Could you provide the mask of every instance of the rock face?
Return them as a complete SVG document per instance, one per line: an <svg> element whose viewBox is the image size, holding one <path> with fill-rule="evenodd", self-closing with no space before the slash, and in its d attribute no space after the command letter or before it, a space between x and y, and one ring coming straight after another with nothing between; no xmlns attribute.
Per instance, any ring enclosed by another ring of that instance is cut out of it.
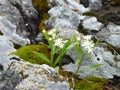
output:
<svg viewBox="0 0 120 90"><path fill-rule="evenodd" d="M104 25L96 20L98 19L94 17L90 17L88 18L87 18L84 20L82 26L83 24L84 29L93 30L99 31Z"/></svg>
<svg viewBox="0 0 120 90"><path fill-rule="evenodd" d="M50 28L50 29L52 28L56 28L54 27L59 26L59 30L60 32L69 29L67 30L71 30L71 32L76 31L77 31L78 27L80 24L86 29L90 30L94 30L99 31L104 25L102 23L98 22L97 18L95 17L86 16L82 15L83 13L91 10L91 8L99 6L98 7L101 5L101 1L89 1L91 5L89 6L91 7L86 8L81 4L79 4L78 0L66 0L68 1L63 0L62 2L58 0L55 1L51 0L47 0L51 7L52 7L48 12L50 16L50 18L45 22L46 26ZM97 6L92 6L95 5ZM73 32L72 34L74 34Z"/></svg>
<svg viewBox="0 0 120 90"><path fill-rule="evenodd" d="M8 56L2 55L4 56L0 56L0 57L4 57L4 58L0 58L0 60L2 59L4 60L5 58L9 60L9 64L6 66L8 66L5 71L3 70L0 75L0 89L3 90L41 90L39 89L46 90L62 90L60 89L65 90L69 90L70 88L68 83L63 80L63 77L58 76L54 68L47 66L49 65L42 64L44 65L33 64L24 61L18 57L14 56L10 55L12 56Z"/></svg>
<svg viewBox="0 0 120 90"><path fill-rule="evenodd" d="M9 61L7 57L7 55L11 53L12 52L16 51L16 49L14 47L13 43L18 44L22 46L29 44L32 42L32 37L35 37L35 34L37 34L37 30L36 25L37 23L34 21L39 18L38 17L37 15L38 15L37 11L33 8L32 3L32 1L30 0L21 0L23 1L17 0L3 0L5 1L0 0L0 31L2 34L0 37L0 63L3 67L3 69L6 69L8 67L8 63Z"/></svg>
<svg viewBox="0 0 120 90"><path fill-rule="evenodd" d="M114 46L115 47L120 49L120 25L116 25L112 23L111 23L106 26L108 27L103 28L98 34L99 37L104 41L105 41L110 44Z"/></svg>
<svg viewBox="0 0 120 90"><path fill-rule="evenodd" d="M85 16L80 15L84 12L89 11L89 8L85 8L82 4L79 4L77 0L73 1L74 0L66 0L68 1L63 0L62 2L58 0L54 1L55 0L47 0L51 6L52 7L49 11L48 13L50 14L50 18L44 23L50 28L56 28L54 27L59 26L59 30L60 32L64 30L64 29L67 30L67 29L69 30L73 30L72 32L77 30L79 25L81 22L85 17Z"/></svg>
<svg viewBox="0 0 120 90"><path fill-rule="evenodd" d="M37 11L33 8L32 3L32 1L30 0L21 0L23 1L17 0L3 0L5 1L0 1L0 12L1 10L0 15L0 25L1 25L0 29L2 33L8 37L15 43L22 45L30 44L30 41L26 38L30 38L34 37L35 34L37 34L37 30L36 25L37 23L35 21L39 20L37 15L38 15ZM33 37L32 35L33 33Z"/></svg>
<svg viewBox="0 0 120 90"><path fill-rule="evenodd" d="M117 57L110 52L106 51L102 48L98 47L96 47L91 55L92 56L92 60L88 57L87 57L84 59L80 68L79 75L82 77L86 77L90 75L91 75L107 78L113 78L114 75L120 76L120 71L119 66L120 68L120 63L113 60L115 59L113 58ZM75 64L68 64L70 65L63 66L63 68L69 71L75 72L77 68L77 65ZM84 71L86 69L90 67L91 66L96 65L98 64L102 64L102 66L98 69L94 70ZM74 53L75 52L71 51L68 53L70 55L72 59L76 60L76 56L75 58ZM116 68L117 67L119 68Z"/></svg>
<svg viewBox="0 0 120 90"><path fill-rule="evenodd" d="M12 89L10 89L11 90L23 90L21 89L28 90L40 90L38 89L47 90L69 90L69 86L67 82L63 81L63 78L58 76L57 75L56 70L52 68L47 65L43 64L43 65L32 64L27 62L25 62L19 58L19 61L15 60L17 58L19 57L11 57L11 62L9 66L9 67L5 73L14 73L13 74L14 77L7 77L12 79L11 80L10 82L14 82L13 81L15 77L14 75L15 74L17 74L18 77L15 78L19 78L16 82L20 82L15 84L11 83ZM2 75L4 74L4 73L2 73L1 78L2 81L3 77ZM1 85L5 84L4 83L4 82L2 83L1 81ZM7 78L4 79L4 80L5 81ZM7 89L5 90L9 90L9 89ZM8 74L10 75L12 74ZM10 85L9 83L8 85ZM6 87L5 85L4 87ZM10 72L11 71L13 72ZM1 87L2 89L2 86Z"/></svg>
<svg viewBox="0 0 120 90"><path fill-rule="evenodd" d="M3 36L7 37L7 39L12 41L17 44L24 45L29 44L30 43L29 39L25 38L22 37L17 34L16 33L16 26L13 24L8 20L4 17L0 16L0 26L1 24L0 29L3 34Z"/></svg>
<svg viewBox="0 0 120 90"><path fill-rule="evenodd" d="M7 70L9 71L3 71L0 75L0 90L18 90L16 89L15 88L18 83L20 83L21 80L22 82L22 77L18 75L20 74L18 74L13 71Z"/></svg>

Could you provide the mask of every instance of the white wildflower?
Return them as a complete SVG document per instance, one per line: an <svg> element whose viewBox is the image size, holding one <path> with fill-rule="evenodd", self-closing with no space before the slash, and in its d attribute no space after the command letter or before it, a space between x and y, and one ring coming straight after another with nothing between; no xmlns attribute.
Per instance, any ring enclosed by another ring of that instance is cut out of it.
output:
<svg viewBox="0 0 120 90"><path fill-rule="evenodd" d="M56 38L56 34L54 33L52 36L53 40L54 39Z"/></svg>
<svg viewBox="0 0 120 90"><path fill-rule="evenodd" d="M49 38L49 41L53 40L51 39L53 38Z"/></svg>
<svg viewBox="0 0 120 90"><path fill-rule="evenodd" d="M83 47L88 51L88 53L92 52L93 46L94 48L94 43L92 41L88 40L84 40L81 45Z"/></svg>
<svg viewBox="0 0 120 90"><path fill-rule="evenodd" d="M81 37L79 36L75 38L78 40L76 41L80 41L81 39Z"/></svg>
<svg viewBox="0 0 120 90"><path fill-rule="evenodd" d="M41 31L44 33L47 31L45 30Z"/></svg>
<svg viewBox="0 0 120 90"><path fill-rule="evenodd" d="M91 40L92 35L91 37L91 35L87 35L82 38L86 40Z"/></svg>
<svg viewBox="0 0 120 90"><path fill-rule="evenodd" d="M61 42L65 43L64 44L68 42L68 40L65 40Z"/></svg>
<svg viewBox="0 0 120 90"><path fill-rule="evenodd" d="M57 46L61 48L62 46L63 48L62 38L59 38L55 40L55 46Z"/></svg>
<svg viewBox="0 0 120 90"><path fill-rule="evenodd" d="M54 28L52 31L51 29L48 33L48 35L52 35L55 34L56 30Z"/></svg>

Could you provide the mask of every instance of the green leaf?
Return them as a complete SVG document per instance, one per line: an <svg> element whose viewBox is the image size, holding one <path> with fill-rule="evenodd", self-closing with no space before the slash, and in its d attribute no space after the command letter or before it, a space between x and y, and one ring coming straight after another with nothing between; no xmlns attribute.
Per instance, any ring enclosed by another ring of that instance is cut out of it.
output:
<svg viewBox="0 0 120 90"><path fill-rule="evenodd" d="M92 66L90 66L90 67L83 70L83 71L87 71L97 69L103 65L104 64L96 64Z"/></svg>
<svg viewBox="0 0 120 90"><path fill-rule="evenodd" d="M98 44L100 40L101 39L97 39L97 40L94 45L95 48Z"/></svg>
<svg viewBox="0 0 120 90"><path fill-rule="evenodd" d="M54 63L54 66L59 62L61 61L65 53L67 53L67 51L71 49L73 46L71 41L68 41L65 45L61 52L60 52L58 57L56 59Z"/></svg>
<svg viewBox="0 0 120 90"><path fill-rule="evenodd" d="M35 51L31 51L39 57L46 61L46 62L51 63L49 59L42 53L37 52Z"/></svg>
<svg viewBox="0 0 120 90"><path fill-rule="evenodd" d="M58 75L59 75L59 68L61 67L58 66L56 67L55 68L55 69Z"/></svg>

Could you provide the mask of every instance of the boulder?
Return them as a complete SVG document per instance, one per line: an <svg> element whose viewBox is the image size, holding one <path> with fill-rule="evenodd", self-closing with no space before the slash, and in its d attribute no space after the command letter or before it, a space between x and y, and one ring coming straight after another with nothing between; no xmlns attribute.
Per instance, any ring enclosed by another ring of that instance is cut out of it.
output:
<svg viewBox="0 0 120 90"><path fill-rule="evenodd" d="M120 49L120 25L116 25L112 23L110 23L106 26L108 27L103 28L98 34L98 37L100 37L102 41L105 41L115 47L119 49Z"/></svg>
<svg viewBox="0 0 120 90"><path fill-rule="evenodd" d="M20 59L20 61L14 60L16 59L11 59L11 63L9 67L9 70L15 71L13 72L20 74L18 75L22 76L22 81L18 84L16 85L15 89L20 90L22 89L27 90L27 89L36 90L42 89L43 90L69 90L69 88L70 88L68 83L64 81L62 77L58 76L56 70L51 67L47 66L49 65L42 64L44 65L32 64L28 62L24 62L24 61Z"/></svg>
<svg viewBox="0 0 120 90"><path fill-rule="evenodd" d="M82 24L84 28L85 29L99 31L104 25L100 22L98 22L96 17L88 17L85 19L84 20Z"/></svg>
<svg viewBox="0 0 120 90"><path fill-rule="evenodd" d="M32 1L30 0L5 0L0 2L0 23L1 27L0 27L2 31L0 31L11 39L14 41L12 42L22 45L30 44L30 40L32 42L31 38L36 36L34 35L36 35L38 31L37 32L37 27L36 27L38 22L36 22L40 19L38 19L38 15L37 11L33 8Z"/></svg>
<svg viewBox="0 0 120 90"><path fill-rule="evenodd" d="M81 76L79 77L87 77L93 75L99 77L109 78L113 78L114 75L119 76L120 76L119 61L117 65L115 60L114 62L114 58L117 57L110 52L111 51L106 51L102 48L98 47L96 47L91 55L92 59L92 61L88 55L83 61L78 74ZM71 62L71 64L63 66L64 69L70 71L74 72L74 74L77 68L77 65L76 64L72 64ZM102 64L102 66L100 67L95 70L96 69L92 70L87 70L87 71L85 70L91 66L96 65L98 64ZM72 49L70 52L69 50L68 56L69 54L71 58L75 61L76 61L75 53Z"/></svg>

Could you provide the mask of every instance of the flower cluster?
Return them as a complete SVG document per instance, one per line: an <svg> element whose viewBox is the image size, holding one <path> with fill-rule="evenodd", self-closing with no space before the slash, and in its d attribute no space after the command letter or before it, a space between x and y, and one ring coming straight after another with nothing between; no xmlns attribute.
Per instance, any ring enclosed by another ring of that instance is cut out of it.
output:
<svg viewBox="0 0 120 90"><path fill-rule="evenodd" d="M94 45L93 41L91 39L91 35L88 35L83 37L83 42L82 40L81 46L85 48L88 52L89 53L91 53L93 49Z"/></svg>
<svg viewBox="0 0 120 90"><path fill-rule="evenodd" d="M54 41L54 45L57 46L62 49L64 47L65 43L67 43L68 40L63 40L63 38L59 38Z"/></svg>
<svg viewBox="0 0 120 90"><path fill-rule="evenodd" d="M74 47L75 49L76 59L76 63L78 66L77 71L76 69L76 73L78 73L80 67L82 63L82 62L86 56L92 52L94 47L96 44L94 45L93 41L91 39L91 35L82 36L84 35L79 33L80 32L75 32L74 36L71 38L67 40L63 38L58 38L58 30L56 29L52 29L54 30L47 31L43 30L43 35L48 42L48 46L50 49L50 58L46 57L43 53L36 52L32 52L34 53L47 62L53 67L57 69L55 70L59 70L59 68L58 63L60 66L61 61L66 53L72 48ZM58 56L55 58L54 58L57 53Z"/></svg>
<svg viewBox="0 0 120 90"><path fill-rule="evenodd" d="M52 42L53 42L54 45L62 49L64 47L65 43L67 43L68 40L64 40L63 38L59 38L55 37L57 36L57 30L53 29L54 30L50 30L48 33L48 37L49 35L48 40ZM43 33L46 33L45 29L44 31L43 29Z"/></svg>

